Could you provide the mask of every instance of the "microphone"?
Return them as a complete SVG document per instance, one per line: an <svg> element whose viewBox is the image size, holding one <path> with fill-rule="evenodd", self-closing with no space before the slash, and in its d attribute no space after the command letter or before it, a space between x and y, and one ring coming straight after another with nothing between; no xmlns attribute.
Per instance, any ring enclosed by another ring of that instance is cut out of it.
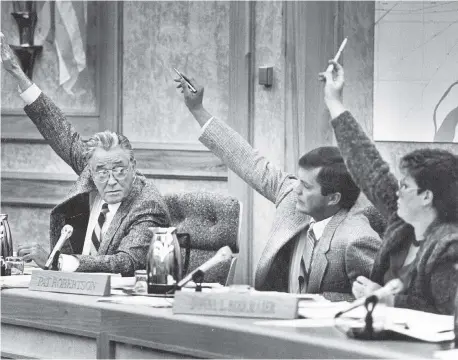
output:
<svg viewBox="0 0 458 360"><path fill-rule="evenodd" d="M383 287L375 291L368 296L357 299L349 305L349 307L339 312L335 315L335 319L346 313L356 308L365 304L367 300L371 298L371 299L376 298L378 301L391 295L395 295L399 293L403 290L404 286L400 279L396 278L391 280Z"/></svg>
<svg viewBox="0 0 458 360"><path fill-rule="evenodd" d="M72 226L67 224L62 228L60 237L57 242L47 260L44 269L47 270L51 267L52 264L57 252L61 249L67 240L69 239L73 232L73 228Z"/></svg>
<svg viewBox="0 0 458 360"><path fill-rule="evenodd" d="M300 275L298 278L299 286L299 293L302 293L302 289L304 288L305 280L304 276Z"/></svg>
<svg viewBox="0 0 458 360"><path fill-rule="evenodd" d="M233 254L229 246L225 246L220 248L214 256L204 263L197 268L181 280L177 285L178 288L182 287L191 280L193 276L196 272L200 271L204 273L213 267L233 257Z"/></svg>

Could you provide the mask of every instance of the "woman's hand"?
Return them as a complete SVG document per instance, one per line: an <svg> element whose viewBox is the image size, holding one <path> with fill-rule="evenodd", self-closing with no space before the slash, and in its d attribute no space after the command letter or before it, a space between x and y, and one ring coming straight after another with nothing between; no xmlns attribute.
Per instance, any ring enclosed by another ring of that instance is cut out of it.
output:
<svg viewBox="0 0 458 360"><path fill-rule="evenodd" d="M345 111L342 101L342 95L344 84L344 71L342 66L334 60L330 60L329 63L333 65L333 71L329 71L323 72L319 74L319 79L325 83L324 92L324 97L325 103L328 108L332 118L335 118L343 112Z"/></svg>
<svg viewBox="0 0 458 360"><path fill-rule="evenodd" d="M374 282L363 276L359 276L354 282L352 286L352 291L353 295L357 298L365 297L370 295L375 291L381 288L382 287L378 284Z"/></svg>

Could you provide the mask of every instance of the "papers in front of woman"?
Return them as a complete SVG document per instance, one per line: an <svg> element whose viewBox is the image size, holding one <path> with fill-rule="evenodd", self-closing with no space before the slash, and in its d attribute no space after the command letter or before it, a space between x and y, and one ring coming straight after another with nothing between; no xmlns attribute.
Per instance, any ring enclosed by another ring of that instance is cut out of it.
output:
<svg viewBox="0 0 458 360"><path fill-rule="evenodd" d="M374 321L381 322L384 330L388 330L427 342L436 342L449 341L454 339L454 317L447 315L441 315L408 309L400 308L387 307L383 305L377 305L373 313ZM304 319L281 321L260 321L256 324L272 326L312 327L335 326L336 322L334 318L338 312L348 307L348 302L310 301L305 302L301 301L299 304L298 315ZM362 325L366 314L366 309L362 306L342 315L339 319L340 322L358 322Z"/></svg>

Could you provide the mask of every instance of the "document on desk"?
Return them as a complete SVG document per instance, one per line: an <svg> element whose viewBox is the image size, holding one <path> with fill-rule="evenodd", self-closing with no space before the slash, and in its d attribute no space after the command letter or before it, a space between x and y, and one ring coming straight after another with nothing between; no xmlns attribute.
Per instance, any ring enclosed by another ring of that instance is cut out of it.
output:
<svg viewBox="0 0 458 360"><path fill-rule="evenodd" d="M387 308L386 311L387 311L384 329L392 331L420 340L430 342L436 342L449 341L454 339L454 317L447 315L441 315L419 311L409 309L397 308Z"/></svg>
<svg viewBox="0 0 458 360"><path fill-rule="evenodd" d="M2 289L15 288L28 288L31 279L31 275L15 275L13 276L4 276L0 277L0 288Z"/></svg>
<svg viewBox="0 0 458 360"><path fill-rule="evenodd" d="M112 296L100 298L96 301L101 302L115 303L117 304L137 306L145 306L157 308L171 308L173 304L174 298L163 297L157 296L158 297L148 296L133 296L122 294L124 295L114 295L112 290Z"/></svg>
<svg viewBox="0 0 458 360"><path fill-rule="evenodd" d="M408 309L382 306L376 305L373 315L375 319L383 321L383 330L390 331L405 335L409 337L428 342L440 342L454 340L454 317L447 315L441 315ZM300 305L298 311L299 315L306 318L284 321L277 321L273 320L256 322L257 324L270 326L309 327L318 327L335 326L334 315L349 304L345 302L337 302L333 303L319 302L315 303L311 302ZM356 326L361 325L366 313L366 309L362 306L342 315L338 321L344 321L346 326Z"/></svg>

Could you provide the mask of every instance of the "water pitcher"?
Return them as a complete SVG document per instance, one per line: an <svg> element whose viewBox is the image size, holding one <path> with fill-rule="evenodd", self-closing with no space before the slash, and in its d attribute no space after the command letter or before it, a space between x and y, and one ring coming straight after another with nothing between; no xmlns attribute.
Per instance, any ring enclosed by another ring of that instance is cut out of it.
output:
<svg viewBox="0 0 458 360"><path fill-rule="evenodd" d="M175 227L164 228L154 227L149 229L153 232L153 236L150 245L147 258L147 267L148 293L171 293L175 289L176 283L182 279L183 273L183 269L181 257L180 245L177 238L176 229ZM187 248L185 264L189 264L189 251Z"/></svg>

